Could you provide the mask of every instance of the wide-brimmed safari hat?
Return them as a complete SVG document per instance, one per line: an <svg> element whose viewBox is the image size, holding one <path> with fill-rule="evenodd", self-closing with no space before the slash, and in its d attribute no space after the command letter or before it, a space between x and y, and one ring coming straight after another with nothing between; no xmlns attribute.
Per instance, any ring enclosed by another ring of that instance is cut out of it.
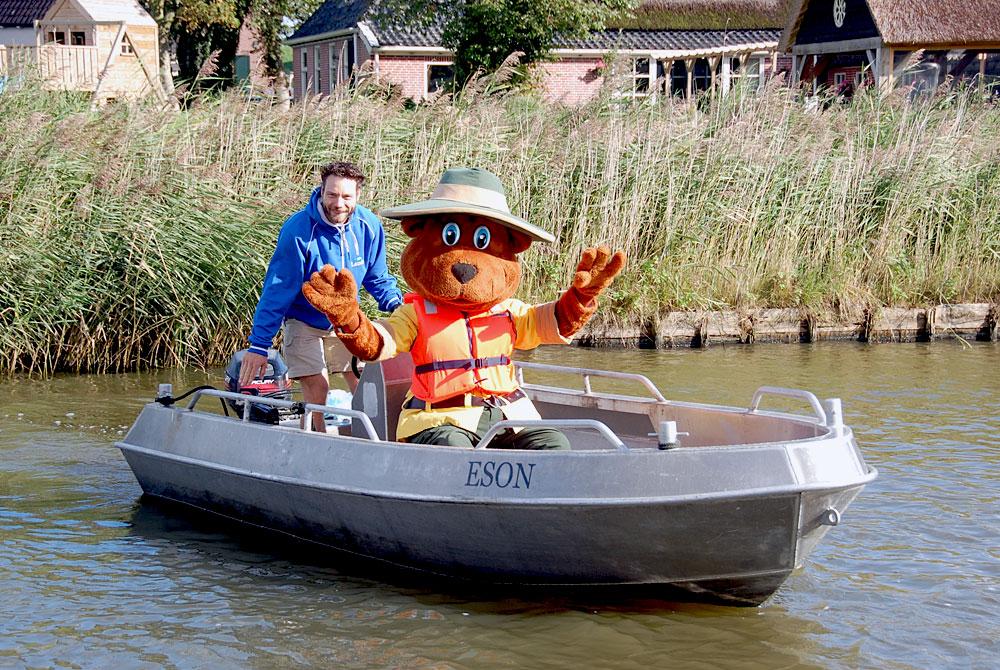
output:
<svg viewBox="0 0 1000 670"><path fill-rule="evenodd" d="M552 234L511 213L500 180L491 172L476 168L453 168L446 171L428 200L381 210L381 216L396 219L436 214L459 213L488 217L506 226L524 233L536 241L552 242L556 239Z"/></svg>

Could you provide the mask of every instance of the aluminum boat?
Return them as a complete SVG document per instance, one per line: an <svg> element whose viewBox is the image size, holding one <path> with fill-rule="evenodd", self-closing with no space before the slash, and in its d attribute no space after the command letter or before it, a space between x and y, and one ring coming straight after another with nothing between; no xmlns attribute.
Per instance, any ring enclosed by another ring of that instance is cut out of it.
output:
<svg viewBox="0 0 1000 670"><path fill-rule="evenodd" d="M482 583L583 589L626 586L653 595L660 586L686 597L748 606L763 603L805 559L877 471L866 464L850 428L843 424L839 399L820 401L808 391L762 386L744 408L667 400L650 380L639 374L518 363L519 379L543 418L540 422L501 422L474 449L406 444L394 439L395 422L413 370L407 355L365 367L351 409L260 398L258 402L305 413L304 429L297 418L272 425L250 421L250 402L241 416L222 414L212 399L245 400L247 396L205 387L175 399L168 384L142 411L124 439L118 444L145 494L182 503L405 568ZM564 430L573 448L568 451L526 451L489 448L496 431L524 425L546 425ZM350 419L350 426L326 434L309 430L313 411ZM760 404L775 395L809 407L809 414L762 410ZM578 389L523 382L525 370L533 377L576 376ZM643 395L597 392L591 386L596 378L604 385L635 384Z"/></svg>

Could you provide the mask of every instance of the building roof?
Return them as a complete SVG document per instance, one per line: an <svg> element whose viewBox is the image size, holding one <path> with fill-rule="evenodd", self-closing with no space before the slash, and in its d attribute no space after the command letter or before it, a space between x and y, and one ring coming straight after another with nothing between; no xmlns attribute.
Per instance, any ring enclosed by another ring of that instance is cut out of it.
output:
<svg viewBox="0 0 1000 670"><path fill-rule="evenodd" d="M1000 45L1000 0L865 0L884 44L903 46L931 46L938 45L950 47ZM781 42L782 51L789 49L794 43L810 0L792 0Z"/></svg>
<svg viewBox="0 0 1000 670"><path fill-rule="evenodd" d="M155 21L136 0L69 0L80 6L95 22L124 22L130 25L156 25ZM58 9L54 5L52 9Z"/></svg>
<svg viewBox="0 0 1000 670"><path fill-rule="evenodd" d="M437 47L442 48L442 40L443 26L439 21L426 26L410 26L397 24L393 25L381 24L371 21L366 21L365 25L371 30L378 42L378 46L419 47Z"/></svg>
<svg viewBox="0 0 1000 670"><path fill-rule="evenodd" d="M609 50L690 52L734 48L774 48L778 41L783 18L775 20L773 11L761 18L760 7L782 6L788 0L731 0L727 2L711 0L656 0L645 5L656 5L659 10L665 5L677 6L679 12L687 11L683 20L674 21L674 25L695 26L699 28L672 28L667 24L652 28L624 29L613 28L594 32L584 38L574 39L557 39L554 48L564 50ZM289 38L289 42L303 42L328 34L351 29L360 23L374 47L441 48L442 26L439 22L424 26L377 23L368 16L369 0L328 0ZM734 25L754 26L754 29L734 29ZM701 21L697 20L694 9L702 9ZM712 16L704 11L707 5L712 5Z"/></svg>
<svg viewBox="0 0 1000 670"><path fill-rule="evenodd" d="M33 27L33 22L42 18L54 0L3 0L0 4L0 27Z"/></svg>
<svg viewBox="0 0 1000 670"><path fill-rule="evenodd" d="M704 52L737 49L761 49L774 48L780 36L780 29L768 30L608 30L595 32L582 39L563 39L557 41L556 48L561 49L610 51L608 50L639 51Z"/></svg>
<svg viewBox="0 0 1000 670"><path fill-rule="evenodd" d="M370 4L369 0L327 0L288 38L288 42L306 41L307 38L316 37L332 32L351 29L362 19L368 10Z"/></svg>
<svg viewBox="0 0 1000 670"><path fill-rule="evenodd" d="M618 28L665 30L717 30L780 29L785 25L790 0L643 0L634 15L612 21L612 26Z"/></svg>

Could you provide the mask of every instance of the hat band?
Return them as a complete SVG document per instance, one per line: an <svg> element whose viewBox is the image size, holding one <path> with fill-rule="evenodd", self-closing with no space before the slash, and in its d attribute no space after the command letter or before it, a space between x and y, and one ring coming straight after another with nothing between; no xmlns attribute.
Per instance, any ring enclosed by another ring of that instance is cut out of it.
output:
<svg viewBox="0 0 1000 670"><path fill-rule="evenodd" d="M510 211L504 194L490 189L469 185L446 183L439 183L431 196L432 199L442 199L453 200L497 210L509 214Z"/></svg>

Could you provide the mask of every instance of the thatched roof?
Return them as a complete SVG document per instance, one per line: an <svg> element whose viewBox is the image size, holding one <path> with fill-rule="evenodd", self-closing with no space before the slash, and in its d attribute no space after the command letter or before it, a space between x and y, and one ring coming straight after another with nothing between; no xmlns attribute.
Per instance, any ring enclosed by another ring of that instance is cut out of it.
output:
<svg viewBox="0 0 1000 670"><path fill-rule="evenodd" d="M641 2L633 17L628 17L612 21L609 27L618 28L674 30L728 30L781 28L785 26L788 7L791 0L646 0Z"/></svg>
<svg viewBox="0 0 1000 670"><path fill-rule="evenodd" d="M884 43L893 46L912 46L983 47L1000 45L1000 0L866 0L870 11ZM794 44L802 19L811 0L792 0L780 46L780 50L788 50Z"/></svg>

